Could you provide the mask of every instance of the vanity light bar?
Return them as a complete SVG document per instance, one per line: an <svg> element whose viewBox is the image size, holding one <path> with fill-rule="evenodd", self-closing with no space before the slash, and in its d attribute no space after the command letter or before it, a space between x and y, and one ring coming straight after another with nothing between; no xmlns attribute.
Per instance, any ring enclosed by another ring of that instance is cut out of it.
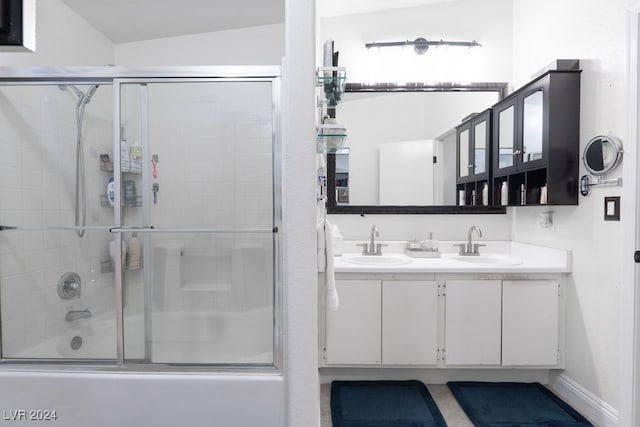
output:
<svg viewBox="0 0 640 427"><path fill-rule="evenodd" d="M414 46L415 53L421 55L427 52L430 46L454 46L471 48L475 47L479 47L483 46L475 40L469 42L461 41L433 40L428 40L424 38L418 38L413 41L407 40L408 41L388 42L374 42L366 43L365 46L368 49L374 47L386 47L409 46Z"/></svg>

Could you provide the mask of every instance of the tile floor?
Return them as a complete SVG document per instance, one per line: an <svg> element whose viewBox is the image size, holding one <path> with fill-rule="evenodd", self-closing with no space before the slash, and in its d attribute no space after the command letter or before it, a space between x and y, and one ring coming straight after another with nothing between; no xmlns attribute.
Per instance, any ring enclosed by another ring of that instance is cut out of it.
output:
<svg viewBox="0 0 640 427"><path fill-rule="evenodd" d="M448 425L454 427L473 427L473 425L461 408L446 385L443 384L439 385L427 385L429 391L439 408ZM330 403L330 384L321 384L321 427L332 427Z"/></svg>

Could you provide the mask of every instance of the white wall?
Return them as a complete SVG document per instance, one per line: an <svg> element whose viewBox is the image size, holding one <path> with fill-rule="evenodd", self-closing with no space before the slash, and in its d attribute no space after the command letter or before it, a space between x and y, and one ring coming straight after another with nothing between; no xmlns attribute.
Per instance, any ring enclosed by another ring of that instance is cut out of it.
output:
<svg viewBox="0 0 640 427"><path fill-rule="evenodd" d="M434 239L441 240L466 240L469 227L476 224L482 229L485 240L511 240L511 215L487 215L483 214L469 215L357 215L329 215L328 219L334 224L338 225L345 240L368 240L372 226L376 225L379 230L381 240L402 240L425 239L429 231L434 233Z"/></svg>
<svg viewBox="0 0 640 427"><path fill-rule="evenodd" d="M509 0L487 0L480 2L469 0L461 0L424 6L320 19L319 40L333 39L340 58L339 63L347 68L347 81L352 82L454 81L497 81L510 82L512 78L513 25L512 20L513 2ZM436 239L464 240L469 226L476 224L482 227L486 239L511 239L511 218L507 215L402 215L367 215L363 218L355 215L330 215L330 220L339 225L346 239L365 239L372 225L379 225L382 239L401 239L424 238L427 231L434 231ZM364 46L366 42L412 40L418 37L424 37L428 39L467 40L476 40L485 46L474 53L464 49L449 48L446 53L432 48L424 55L415 55L410 48L387 48L367 50ZM437 137L447 129L436 129L427 138ZM345 119L348 134L353 124ZM469 107L468 113L477 112L477 106ZM379 124L381 119L371 120ZM413 136L408 139L421 139ZM352 144L348 137L347 145Z"/></svg>
<svg viewBox="0 0 640 427"><path fill-rule="evenodd" d="M620 286L622 279L622 254L623 227L628 218L622 218L620 222L603 221L604 197L623 194L620 187L595 187L591 196L580 198L578 207L555 207L555 229L544 230L536 226L540 209L515 209L513 228L514 240L571 250L573 255L573 275L567 286L567 334L566 375L615 408L619 402L618 389ZM514 1L514 79L521 84L526 82L530 75L556 58L581 58L581 151L589 139L596 135L610 133L621 138L624 144L634 143L627 139L625 117L625 9L636 2L628 0L618 0L609 2L572 0L560 2L549 0ZM621 167L608 177L615 178L622 175ZM586 173L581 164L580 175Z"/></svg>
<svg viewBox="0 0 640 427"><path fill-rule="evenodd" d="M315 97L315 48L316 34L315 1L285 0L286 37L285 58L283 65L283 120L282 127L283 149L283 198L284 284L283 295L285 306L285 376L287 383L287 421L289 426L320 426L320 405L318 369L318 316L316 204L315 195L317 177L316 173L315 132L316 109L313 101Z"/></svg>
<svg viewBox="0 0 640 427"><path fill-rule="evenodd" d="M280 65L284 52L284 23L223 31L118 44L115 47L115 60L117 65L128 66L204 65Z"/></svg>
<svg viewBox="0 0 640 427"><path fill-rule="evenodd" d="M37 0L36 7L36 51L32 53L0 53L0 66L25 66L29 65L50 66L73 65L105 65L114 63L114 46L105 36L90 25L82 18L70 9L61 0Z"/></svg>
<svg viewBox="0 0 640 427"><path fill-rule="evenodd" d="M335 50L339 51L339 65L346 67L348 82L449 81L511 81L512 25L512 0L461 0L416 7L321 19L320 40L334 39ZM485 46L475 51L464 48L430 49L425 55L416 55L410 47L403 48L393 47L366 50L365 43L375 42L415 40L419 36L431 40L477 41Z"/></svg>

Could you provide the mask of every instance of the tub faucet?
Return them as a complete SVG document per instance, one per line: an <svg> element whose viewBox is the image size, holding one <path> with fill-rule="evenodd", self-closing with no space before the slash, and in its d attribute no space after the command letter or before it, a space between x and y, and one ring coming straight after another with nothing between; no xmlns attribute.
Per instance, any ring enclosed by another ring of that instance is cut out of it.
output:
<svg viewBox="0 0 640 427"><path fill-rule="evenodd" d="M382 255L382 246L387 246L380 243L376 243L375 240L376 237L379 237L379 232L378 227L374 225L371 230L370 235L370 239L369 243L362 243L357 245L363 247L362 255Z"/></svg>
<svg viewBox="0 0 640 427"><path fill-rule="evenodd" d="M472 235L475 230L479 237L483 237L481 229L478 226L474 225L468 230L468 238L466 243L457 244L453 246L460 246L459 256L478 256L480 255L479 251L479 247L487 245L484 244L472 243Z"/></svg>
<svg viewBox="0 0 640 427"><path fill-rule="evenodd" d="M92 314L88 308L87 309L81 310L71 310L66 313L65 318L66 321L71 321L83 318L88 318L92 316Z"/></svg>

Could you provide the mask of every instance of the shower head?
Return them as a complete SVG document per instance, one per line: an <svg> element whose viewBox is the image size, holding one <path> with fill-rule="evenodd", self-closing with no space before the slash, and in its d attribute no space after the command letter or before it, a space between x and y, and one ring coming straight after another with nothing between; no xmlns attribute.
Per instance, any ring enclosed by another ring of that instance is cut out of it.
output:
<svg viewBox="0 0 640 427"><path fill-rule="evenodd" d="M58 85L59 89L62 90L72 90L80 100L84 97L84 96L83 92L79 90L76 86L72 85Z"/></svg>
<svg viewBox="0 0 640 427"><path fill-rule="evenodd" d="M79 105L83 103L88 104L91 100L92 96L94 95L97 90L99 86L97 85L93 85L88 89L86 93L84 93L74 85L62 84L58 86L60 90L70 90L74 92L78 98Z"/></svg>
<svg viewBox="0 0 640 427"><path fill-rule="evenodd" d="M84 102L88 104L91 100L92 96L94 95L97 90L99 86L97 85L92 85L87 91L85 94Z"/></svg>

